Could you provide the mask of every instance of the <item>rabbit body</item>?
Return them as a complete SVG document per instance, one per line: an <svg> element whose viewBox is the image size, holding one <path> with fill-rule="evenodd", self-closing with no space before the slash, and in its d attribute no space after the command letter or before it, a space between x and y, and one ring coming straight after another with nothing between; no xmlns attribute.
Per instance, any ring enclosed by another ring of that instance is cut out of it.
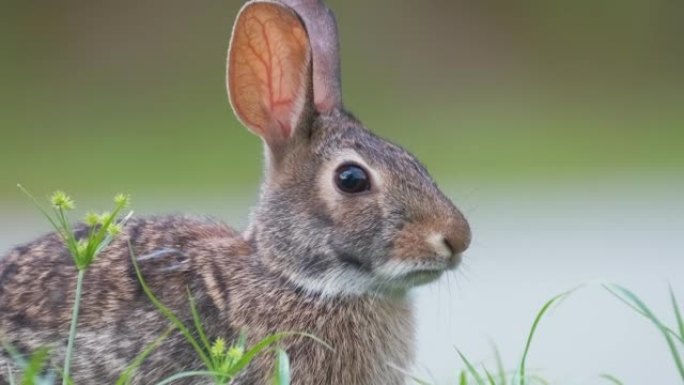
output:
<svg viewBox="0 0 684 385"><path fill-rule="evenodd" d="M265 174L260 196L245 232L241 234L219 222L181 217L135 219L126 224L121 235L101 253L86 273L72 370L76 384L111 384L140 351L165 332L170 324L148 300L135 274L128 245L130 241L144 278L156 296L188 325L192 323L188 296L195 299L209 337L234 340L243 329L253 343L274 332L299 332L312 334L332 346L332 350L305 336L288 336L282 344L291 357L293 385L393 385L405 383L400 368L409 369L413 352L413 320L407 290L435 280L443 273L456 267L470 242L470 230L464 216L441 191L418 160L402 148L376 136L342 107L339 74L339 57L334 16L320 0L248 1L237 17L228 54L227 89L236 116L265 143ZM28 354L41 346L50 346L54 366L63 361L74 293L76 269L59 236L52 234L13 250L0 263L0 338ZM152 384L177 372L202 369L196 353L178 332L173 333L146 359L134 377L135 384ZM272 379L273 356L260 355L234 380L233 385L267 385ZM10 359L0 355L0 379ZM197 378L173 383L199 383ZM76 236L83 236L88 229L80 227Z"/></svg>
<svg viewBox="0 0 684 385"><path fill-rule="evenodd" d="M402 375L386 363L402 366L409 364L412 349L410 304L403 297L383 301L373 296L342 299L306 295L260 262L253 249L238 233L220 222L182 217L138 218L128 223L120 237L101 254L86 274L73 365L75 384L112 384L133 358L165 331L170 324L148 300L136 276L128 247L129 240L136 254L141 256L139 266L150 289L188 325L193 325L188 303L188 288L196 302L208 335L232 340L242 330L249 331L249 340L255 342L266 335L280 331L295 331L311 333L334 347L334 351L305 336L294 336L283 341L283 346L291 357L294 384L308 385L333 384L400 384ZM75 287L75 269L69 254L56 234L50 234L30 244L16 248L0 261L0 338L23 352L31 352L42 346L50 347L53 364L58 368L63 360ZM177 372L202 369L201 362L191 346L179 332L173 332L145 361L134 378L134 384L153 384ZM233 385L268 384L272 375L273 356L266 354L257 358ZM7 380L7 368L11 361L8 355L0 356L0 384ZM173 383L198 384L198 378Z"/></svg>

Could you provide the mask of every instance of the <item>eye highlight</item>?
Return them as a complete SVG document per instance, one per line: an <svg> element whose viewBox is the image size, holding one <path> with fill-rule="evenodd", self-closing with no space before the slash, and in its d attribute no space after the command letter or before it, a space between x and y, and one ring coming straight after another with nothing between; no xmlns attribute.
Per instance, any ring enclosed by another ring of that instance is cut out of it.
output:
<svg viewBox="0 0 684 385"><path fill-rule="evenodd" d="M354 163L344 163L335 170L334 181L338 189L344 193L353 194L369 191L371 187L369 175L364 169L364 168Z"/></svg>

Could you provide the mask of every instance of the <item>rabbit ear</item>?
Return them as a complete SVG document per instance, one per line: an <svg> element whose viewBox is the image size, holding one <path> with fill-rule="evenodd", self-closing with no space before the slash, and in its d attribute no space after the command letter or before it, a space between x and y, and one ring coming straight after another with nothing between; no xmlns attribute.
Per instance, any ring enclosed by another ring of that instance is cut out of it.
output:
<svg viewBox="0 0 684 385"><path fill-rule="evenodd" d="M335 17L332 11L324 4L323 0L279 0L293 8L303 19L309 33L313 54L313 71L314 99L317 110L321 112L342 108L338 30Z"/></svg>
<svg viewBox="0 0 684 385"><path fill-rule="evenodd" d="M302 117L312 108L311 85L311 50L306 29L298 15L291 9L276 2L264 1L254 1L246 4L239 13L234 26L228 55L227 84L230 101L236 115L251 131L262 137L271 148L275 150L291 138Z"/></svg>

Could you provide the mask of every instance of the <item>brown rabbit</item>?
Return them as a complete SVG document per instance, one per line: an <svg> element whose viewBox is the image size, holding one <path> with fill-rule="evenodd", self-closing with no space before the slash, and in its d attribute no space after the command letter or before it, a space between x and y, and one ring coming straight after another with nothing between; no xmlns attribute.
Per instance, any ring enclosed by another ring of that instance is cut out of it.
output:
<svg viewBox="0 0 684 385"><path fill-rule="evenodd" d="M252 1L243 6L236 20L229 49L227 78L230 100L238 119L265 142L266 171L259 201L246 231L241 234L217 221L181 217L134 218L125 225L123 232L98 258L86 275L72 372L76 384L111 384L131 360L170 325L142 291L130 259L128 243L132 244L146 281L160 299L190 325L188 288L195 299L210 337L235 338L241 329L248 332L251 342L278 331L308 332L331 344L333 351L306 337L290 337L283 344L291 358L293 385L392 385L404 383L403 375L392 366L409 368L413 355L413 318L407 289L437 279L444 271L454 268L471 240L467 221L431 179L424 167L407 151L372 134L342 106L335 18L320 0ZM55 365L63 361L74 291L75 266L59 235L51 234L13 250L0 261L0 339L26 353L48 345ZM134 384L152 384L177 372L202 368L196 354L180 333L172 334L144 363L134 378ZM268 384L272 374L273 358L263 354L232 383L236 385ZM0 355L0 384L12 360L6 355ZM81 237L87 230L83 225L76 232ZM196 378L174 383L198 383Z"/></svg>

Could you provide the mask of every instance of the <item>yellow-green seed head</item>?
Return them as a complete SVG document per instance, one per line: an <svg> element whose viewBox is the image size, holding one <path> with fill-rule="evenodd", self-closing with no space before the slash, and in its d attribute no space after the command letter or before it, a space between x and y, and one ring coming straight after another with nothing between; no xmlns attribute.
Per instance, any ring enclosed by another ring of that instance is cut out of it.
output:
<svg viewBox="0 0 684 385"><path fill-rule="evenodd" d="M102 225L108 221L109 221L111 217L111 213L109 212L105 212L101 214L100 213L98 220L98 224Z"/></svg>
<svg viewBox="0 0 684 385"><path fill-rule="evenodd" d="M241 359L244 353L244 349L241 347L237 346L233 346L226 353L227 357L234 361Z"/></svg>
<svg viewBox="0 0 684 385"><path fill-rule="evenodd" d="M99 215L91 211L87 213L84 219L84 222L90 227L96 226L99 222Z"/></svg>
<svg viewBox="0 0 684 385"><path fill-rule="evenodd" d="M84 239L82 239L78 241L77 246L77 252L79 257L84 256L86 253L88 245L88 241Z"/></svg>
<svg viewBox="0 0 684 385"><path fill-rule="evenodd" d="M213 357L219 358L223 356L225 352L226 348L226 344L224 339L222 338L217 338L214 342L210 350L212 350L210 352Z"/></svg>
<svg viewBox="0 0 684 385"><path fill-rule="evenodd" d="M75 206L74 202L67 194L62 191L56 191L50 198L51 203L55 208L65 210L72 210Z"/></svg>
<svg viewBox="0 0 684 385"><path fill-rule="evenodd" d="M114 203L115 203L117 207L123 208L127 207L130 203L130 195L123 194L119 193L121 194L117 194L114 198Z"/></svg>
<svg viewBox="0 0 684 385"><path fill-rule="evenodd" d="M116 236L120 234L122 230L122 228L120 224L112 224L107 228L107 232L112 236Z"/></svg>

